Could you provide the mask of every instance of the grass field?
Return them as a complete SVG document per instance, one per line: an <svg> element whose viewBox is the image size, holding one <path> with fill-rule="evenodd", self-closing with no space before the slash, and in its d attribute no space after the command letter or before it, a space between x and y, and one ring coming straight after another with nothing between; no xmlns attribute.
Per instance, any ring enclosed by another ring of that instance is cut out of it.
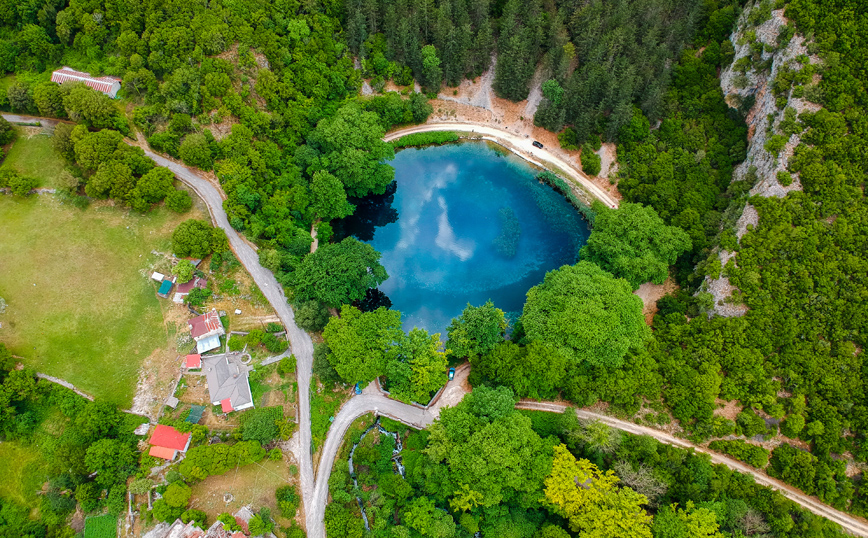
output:
<svg viewBox="0 0 868 538"><path fill-rule="evenodd" d="M160 208L145 216L106 206L78 210L48 194L24 199L0 195L0 220L3 230L0 234L0 295L8 304L6 312L0 315L0 337L28 366L68 381L92 395L126 407L131 404L140 365L155 349L166 346L171 332L164 327L163 309L169 306L160 302L145 269L157 258L151 251L169 251L171 232L179 222L196 214L177 215Z"/></svg>
<svg viewBox="0 0 868 538"><path fill-rule="evenodd" d="M46 134L36 134L27 138L27 129L20 127L16 128L18 135L0 169L12 168L21 175L38 179L38 187L45 187L52 188L57 187L55 180L64 169L64 162L56 156L51 144L51 137Z"/></svg>
<svg viewBox="0 0 868 538"><path fill-rule="evenodd" d="M42 459L38 448L25 446L16 441L0 443L0 474L3 478L0 482L0 496L4 499L10 499L22 506L33 506L37 504L37 497L47 476L45 469L46 464Z"/></svg>
<svg viewBox="0 0 868 538"><path fill-rule="evenodd" d="M98 516L88 517L85 522L84 538L117 538L117 517L109 514Z"/></svg>

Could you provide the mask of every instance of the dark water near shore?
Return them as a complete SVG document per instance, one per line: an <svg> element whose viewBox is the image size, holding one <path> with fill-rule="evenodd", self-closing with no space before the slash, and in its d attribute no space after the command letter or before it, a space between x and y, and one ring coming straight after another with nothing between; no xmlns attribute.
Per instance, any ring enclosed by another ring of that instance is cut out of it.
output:
<svg viewBox="0 0 868 538"><path fill-rule="evenodd" d="M404 329L409 330L415 326L443 334L453 317L458 316L467 304L479 305L490 299L505 312L520 313L528 289L541 282L546 272L576 261L578 251L590 235L587 223L561 195L535 179L537 172L528 164L512 154L503 154L481 141L427 148L401 150L391 163L396 171L396 182L386 195L369 197L359 202L356 213L336 226L337 236L353 235L370 244L383 254L381 262L391 277L379 287L403 314Z"/></svg>

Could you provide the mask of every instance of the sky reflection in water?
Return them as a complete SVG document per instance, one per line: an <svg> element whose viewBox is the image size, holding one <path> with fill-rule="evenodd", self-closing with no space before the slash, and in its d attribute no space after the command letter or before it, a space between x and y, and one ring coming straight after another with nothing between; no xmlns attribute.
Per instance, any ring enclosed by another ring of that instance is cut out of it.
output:
<svg viewBox="0 0 868 538"><path fill-rule="evenodd" d="M368 242L383 254L381 261L391 277L379 287L392 299L392 308L402 311L405 331L415 326L444 334L452 318L459 315L467 303L478 305L489 299L506 312L520 312L528 289L541 282L547 271L574 262L589 233L587 224L565 199L549 187L539 183L531 166L512 154L502 155L481 141L435 147L401 150L391 164L395 167L397 188L394 194L366 199L355 215L341 223L344 233Z"/></svg>

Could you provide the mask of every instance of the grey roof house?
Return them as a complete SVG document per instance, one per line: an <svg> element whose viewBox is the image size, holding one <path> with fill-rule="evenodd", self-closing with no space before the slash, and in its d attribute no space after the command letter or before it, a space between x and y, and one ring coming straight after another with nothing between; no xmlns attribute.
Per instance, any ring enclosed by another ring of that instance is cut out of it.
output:
<svg viewBox="0 0 868 538"><path fill-rule="evenodd" d="M248 367L241 362L241 355L236 353L218 355L202 357L202 370L206 376L211 401L213 405L221 405L223 412L243 410L254 406L248 376L249 372Z"/></svg>

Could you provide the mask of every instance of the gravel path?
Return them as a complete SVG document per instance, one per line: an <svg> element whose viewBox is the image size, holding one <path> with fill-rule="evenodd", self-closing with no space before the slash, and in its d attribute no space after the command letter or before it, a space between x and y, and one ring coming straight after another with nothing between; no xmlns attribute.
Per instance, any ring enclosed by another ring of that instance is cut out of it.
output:
<svg viewBox="0 0 868 538"><path fill-rule="evenodd" d="M318 478L314 483L311 454L310 395L304 388L310 386L313 346L309 335L295 325L293 313L280 286L271 272L260 266L255 250L232 229L222 207L222 193L215 186L192 170L145 149L145 154L157 164L169 168L182 181L193 189L207 205L213 221L226 232L231 248L267 298L284 324L298 362L300 467L301 489L309 538L325 538L323 519L328 496L328 481L339 447L348 428L356 418L370 412L386 416L417 428L424 428L434 421L439 408L423 409L390 399L381 394L365 394L353 397L341 408L329 430L320 461ZM714 463L723 464L734 470L753 476L757 483L774 489L808 510L838 524L852 534L868 537L868 523L830 507L813 497L809 496L747 465L657 430L577 408L576 413L579 418L598 420L620 430L639 435L647 435L664 443L709 454ZM425 125L391 132L385 139L390 140L415 132L468 129L509 142L514 152L519 148L531 156L537 154L569 172L575 170L547 152L530 146L530 141L490 127L454 123ZM516 408L555 412L562 412L568 405L554 402L521 401ZM457 387L463 387L467 372L463 370L443 391L450 394L449 403L460 401ZM30 122L41 121L44 126L56 125L60 121L26 116L3 114L4 119L14 122ZM591 183L587 188L598 193L603 202L611 200ZM533 163L532 157L519 154Z"/></svg>

